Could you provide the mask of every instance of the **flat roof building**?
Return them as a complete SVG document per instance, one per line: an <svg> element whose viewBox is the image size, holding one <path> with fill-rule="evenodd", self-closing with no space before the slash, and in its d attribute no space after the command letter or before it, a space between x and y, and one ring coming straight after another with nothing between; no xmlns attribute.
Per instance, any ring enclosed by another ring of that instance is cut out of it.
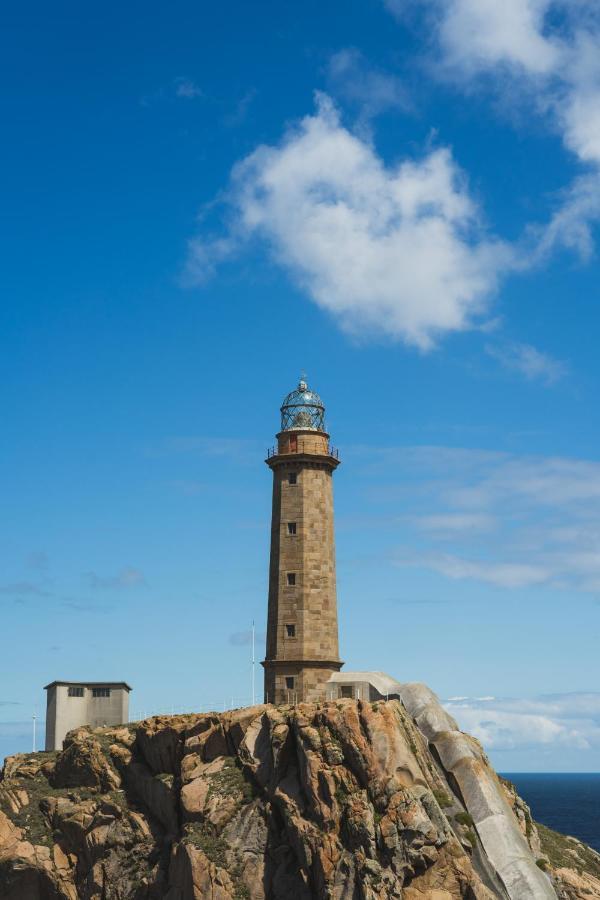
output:
<svg viewBox="0 0 600 900"><path fill-rule="evenodd" d="M45 750L61 750L65 736L72 729L86 725L93 727L128 723L129 711L129 693L132 689L127 683L110 681L98 682L54 681L44 687L47 693L46 730Z"/></svg>

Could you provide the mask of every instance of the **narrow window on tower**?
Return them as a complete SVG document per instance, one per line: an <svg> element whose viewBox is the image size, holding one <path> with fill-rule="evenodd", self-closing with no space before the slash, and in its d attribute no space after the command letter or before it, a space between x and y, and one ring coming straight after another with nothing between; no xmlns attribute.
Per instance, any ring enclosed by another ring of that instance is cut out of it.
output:
<svg viewBox="0 0 600 900"><path fill-rule="evenodd" d="M295 684L295 679L293 676L289 676L285 678L286 688L288 690L294 690Z"/></svg>
<svg viewBox="0 0 600 900"><path fill-rule="evenodd" d="M296 583L296 573L292 572L288 572L287 575L287 582L288 586L294 586Z"/></svg>
<svg viewBox="0 0 600 900"><path fill-rule="evenodd" d="M287 637L289 638L293 638L297 635L296 634L295 624L286 624L286 629Z"/></svg>
<svg viewBox="0 0 600 900"><path fill-rule="evenodd" d="M289 475L289 485L293 485L297 484L297 473L295 472L290 472Z"/></svg>
<svg viewBox="0 0 600 900"><path fill-rule="evenodd" d="M297 533L297 523L295 522L288 522L288 534L291 535L296 535Z"/></svg>

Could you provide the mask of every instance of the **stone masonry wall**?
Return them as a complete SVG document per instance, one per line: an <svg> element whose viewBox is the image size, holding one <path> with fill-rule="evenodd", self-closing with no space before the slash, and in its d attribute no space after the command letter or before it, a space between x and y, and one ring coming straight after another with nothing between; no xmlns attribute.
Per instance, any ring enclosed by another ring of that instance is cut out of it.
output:
<svg viewBox="0 0 600 900"><path fill-rule="evenodd" d="M332 465L321 456L308 460L304 454L294 456L271 462L274 477L273 494L269 600L265 694L271 702L279 703L291 700L312 700L324 697L324 684L332 672L340 668L334 663L339 659L333 513ZM333 666L326 667L309 665L318 661L333 662ZM286 678L295 678L293 692L289 689ZM291 572L295 577L295 583L290 585L288 576ZM296 483L290 483L290 473L296 473ZM289 523L295 524L295 533L290 533ZM287 625L295 630L290 636Z"/></svg>

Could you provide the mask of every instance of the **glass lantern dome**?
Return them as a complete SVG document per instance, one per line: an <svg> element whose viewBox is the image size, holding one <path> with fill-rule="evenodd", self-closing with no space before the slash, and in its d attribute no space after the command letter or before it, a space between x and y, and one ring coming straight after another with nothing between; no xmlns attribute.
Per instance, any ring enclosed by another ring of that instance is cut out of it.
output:
<svg viewBox="0 0 600 900"><path fill-rule="evenodd" d="M325 408L319 395L309 389L306 381L302 377L297 388L286 396L281 407L281 430L312 430L325 432Z"/></svg>

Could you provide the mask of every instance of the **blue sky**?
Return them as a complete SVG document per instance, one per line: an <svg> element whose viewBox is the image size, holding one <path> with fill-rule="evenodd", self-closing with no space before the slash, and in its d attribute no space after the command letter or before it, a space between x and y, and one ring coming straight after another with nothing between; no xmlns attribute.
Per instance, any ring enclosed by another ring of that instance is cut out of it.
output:
<svg viewBox="0 0 600 900"><path fill-rule="evenodd" d="M198 709L250 701L249 624L256 620L260 658L266 611L270 473L262 461L278 427L279 403L303 370L326 401L329 428L344 462L335 475L341 649L348 668L380 668L403 680L423 680L439 693L464 727L481 737L500 770L593 771L599 768L600 477L598 403L600 144L600 21L592 3L554 0L360 0L252 4L225 1L219 4L30 4L7 9L2 39L2 342L1 565L0 755L30 747L32 710L43 720L44 684L54 679L125 679L133 685L132 713Z"/></svg>

